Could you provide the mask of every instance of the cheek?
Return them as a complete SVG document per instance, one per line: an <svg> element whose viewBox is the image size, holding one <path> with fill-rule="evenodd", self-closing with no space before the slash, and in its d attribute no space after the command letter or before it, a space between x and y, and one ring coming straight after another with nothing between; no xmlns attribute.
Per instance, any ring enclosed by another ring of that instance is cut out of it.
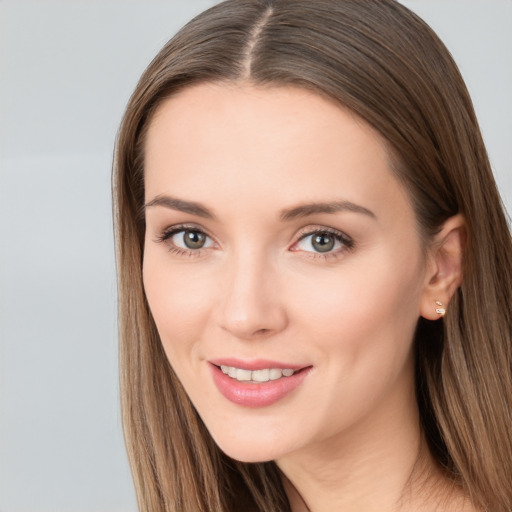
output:
<svg viewBox="0 0 512 512"><path fill-rule="evenodd" d="M209 308L212 303L211 291L202 276L189 272L184 265L170 266L167 254L162 255L155 251L146 251L143 266L143 277L144 287L149 306L166 353L172 366L177 357L182 353L190 349L189 345L194 339L198 339L209 315Z"/></svg>
<svg viewBox="0 0 512 512"><path fill-rule="evenodd" d="M295 318L302 318L302 328L310 332L310 337L332 354L343 350L347 365L354 363L354 359L364 357L370 360L377 357L392 357L394 351L408 352L419 315L419 304L421 295L422 269L420 260L412 249L410 257L390 253L368 254L367 258L358 260L319 276L314 284L298 278L294 281L297 286L291 291L290 296L294 296L296 305Z"/></svg>
<svg viewBox="0 0 512 512"><path fill-rule="evenodd" d="M417 265L403 261L393 267L390 259L378 258L379 264L359 266L347 266L342 270L318 279L314 288L297 287L291 290L290 296L296 297L294 317L300 323L295 327L300 334L298 352L313 354L321 379L320 388L315 388L310 397L310 420L324 437L332 436L341 429L357 422L379 408L380 403L390 403L383 398L405 394L409 400L410 396L413 363L411 347L418 316L421 274Z"/></svg>

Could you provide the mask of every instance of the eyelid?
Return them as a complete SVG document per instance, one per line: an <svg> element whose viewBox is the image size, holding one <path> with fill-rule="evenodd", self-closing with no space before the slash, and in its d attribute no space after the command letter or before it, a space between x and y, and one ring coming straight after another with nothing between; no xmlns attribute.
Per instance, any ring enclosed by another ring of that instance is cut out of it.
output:
<svg viewBox="0 0 512 512"><path fill-rule="evenodd" d="M173 252L180 255L199 256L206 250L213 247L205 247L197 249L185 249L174 244L170 241L173 236L183 231L196 231L202 233L212 241L214 245L218 245L214 237L209 234L207 230L197 224L189 223L185 223L181 224L173 225L162 230L158 236L154 240L154 242L167 244L170 252Z"/></svg>
<svg viewBox="0 0 512 512"><path fill-rule="evenodd" d="M352 250L355 244L353 238L349 236L345 233L337 229L325 226L317 225L313 225L311 226L307 226L303 228L297 233L295 241L290 248L290 250L298 252L300 251L306 253L308 257L317 258L329 258L336 257L345 252ZM323 253L314 251L304 251L295 248L299 242L310 236L315 235L316 234L329 234L334 236L342 245L342 247L336 250Z"/></svg>
<svg viewBox="0 0 512 512"><path fill-rule="evenodd" d="M295 240L288 250L295 252L302 252L311 258L330 258L338 256L353 249L354 245L354 240L345 233L335 228L319 225L310 225L300 229L295 236ZM198 256L202 254L205 250L219 247L218 243L213 236L209 234L208 230L197 224L193 223L183 223L164 228L154 241L157 243L163 243L167 244L170 251L180 255ZM315 234L328 234L332 235L342 244L341 248L323 253L315 251L307 251L295 248L300 241ZM207 236L213 243L213 246L196 249L185 249L174 244L168 241L176 234L187 230L200 232Z"/></svg>

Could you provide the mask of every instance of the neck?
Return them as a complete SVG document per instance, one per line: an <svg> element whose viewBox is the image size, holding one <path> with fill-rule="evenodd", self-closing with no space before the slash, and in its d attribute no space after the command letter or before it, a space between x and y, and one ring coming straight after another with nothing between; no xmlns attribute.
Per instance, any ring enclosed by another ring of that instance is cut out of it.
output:
<svg viewBox="0 0 512 512"><path fill-rule="evenodd" d="M290 454L276 462L284 475L283 480L293 512L328 512L342 510L346 512L385 512L438 510L443 493L446 497L446 481L429 451L421 429L415 398L410 395L407 406L390 412L384 406L380 415L378 410L373 411L371 417L360 422L336 437L324 440L298 453Z"/></svg>

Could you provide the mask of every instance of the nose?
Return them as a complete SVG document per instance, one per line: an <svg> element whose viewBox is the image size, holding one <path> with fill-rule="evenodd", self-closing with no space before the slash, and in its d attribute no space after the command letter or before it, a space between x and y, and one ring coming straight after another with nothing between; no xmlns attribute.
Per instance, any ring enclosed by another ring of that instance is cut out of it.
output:
<svg viewBox="0 0 512 512"><path fill-rule="evenodd" d="M218 321L220 328L237 338L247 340L266 338L285 329L288 323L283 294L279 286L280 279L276 267L263 256L246 251L226 262L226 270L221 279L221 283L218 307Z"/></svg>

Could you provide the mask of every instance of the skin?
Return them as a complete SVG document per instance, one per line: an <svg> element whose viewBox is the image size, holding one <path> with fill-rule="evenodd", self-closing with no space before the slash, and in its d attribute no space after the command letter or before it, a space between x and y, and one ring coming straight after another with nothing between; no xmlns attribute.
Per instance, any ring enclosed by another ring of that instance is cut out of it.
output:
<svg viewBox="0 0 512 512"><path fill-rule="evenodd" d="M385 143L374 130L349 111L303 89L283 87L259 88L246 84L202 84L186 89L161 104L149 127L145 150L146 235L143 270L145 290L167 357L218 446L230 457L247 462L275 460L285 476L285 485L295 511L437 510L438 501L418 498L413 486L429 490L420 495L436 495L443 482L422 439L414 390L412 339L419 316L437 320L435 299L447 304L459 283L463 219L450 218L430 247L422 243L408 193L392 174ZM312 367L301 385L274 405L251 408L229 402L213 384L209 360L227 357L249 360L263 358ZM305 204L347 201L368 211L319 212L282 220L282 212ZM319 254L308 235L314 229L340 232L348 242L337 242L332 251ZM198 250L184 247L182 232L162 240L171 228L183 225L207 234L205 246ZM177 210L176 203L156 204L164 196L201 204L213 217Z"/></svg>

